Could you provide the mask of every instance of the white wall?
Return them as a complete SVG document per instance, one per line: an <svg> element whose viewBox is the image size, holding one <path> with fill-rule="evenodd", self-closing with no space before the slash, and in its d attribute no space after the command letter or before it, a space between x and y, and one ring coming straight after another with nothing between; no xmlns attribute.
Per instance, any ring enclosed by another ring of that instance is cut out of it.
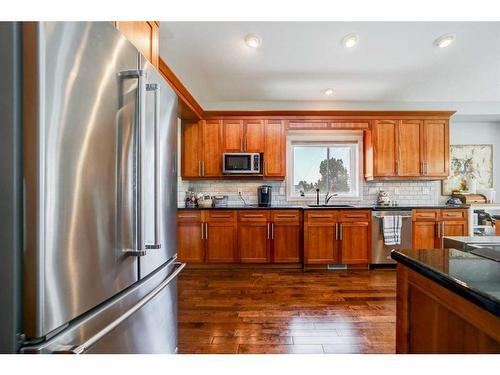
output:
<svg viewBox="0 0 500 375"><path fill-rule="evenodd" d="M467 144L493 144L493 188L497 191L496 201L500 203L500 122L454 122L452 121L450 125L450 145Z"/></svg>

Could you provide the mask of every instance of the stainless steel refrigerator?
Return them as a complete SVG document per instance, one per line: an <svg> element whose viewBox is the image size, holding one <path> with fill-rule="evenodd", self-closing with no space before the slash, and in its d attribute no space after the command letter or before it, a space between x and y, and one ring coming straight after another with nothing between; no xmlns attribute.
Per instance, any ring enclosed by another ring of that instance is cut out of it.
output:
<svg viewBox="0 0 500 375"><path fill-rule="evenodd" d="M42 22L22 24L19 28L20 37L13 39L12 50L20 49L22 64L22 181L23 185L22 222L22 297L19 333L20 353L175 353L177 345L177 276L185 265L176 262L177 134L177 97L153 66L108 22Z"/></svg>

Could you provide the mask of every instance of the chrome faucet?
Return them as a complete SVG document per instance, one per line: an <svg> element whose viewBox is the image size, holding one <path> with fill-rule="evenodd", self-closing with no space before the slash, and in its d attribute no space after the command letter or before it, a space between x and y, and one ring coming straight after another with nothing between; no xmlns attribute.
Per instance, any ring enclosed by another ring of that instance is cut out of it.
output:
<svg viewBox="0 0 500 375"><path fill-rule="evenodd" d="M331 194L327 191L325 195L325 197L324 204L327 205L329 201L332 197L339 195L336 193Z"/></svg>

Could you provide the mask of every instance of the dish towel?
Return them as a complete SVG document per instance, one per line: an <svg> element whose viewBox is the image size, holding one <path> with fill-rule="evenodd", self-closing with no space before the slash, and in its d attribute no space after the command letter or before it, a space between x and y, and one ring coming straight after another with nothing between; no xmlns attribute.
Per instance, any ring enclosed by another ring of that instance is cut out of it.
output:
<svg viewBox="0 0 500 375"><path fill-rule="evenodd" d="M383 229L384 245L399 245L401 242L401 236L402 216L383 216Z"/></svg>

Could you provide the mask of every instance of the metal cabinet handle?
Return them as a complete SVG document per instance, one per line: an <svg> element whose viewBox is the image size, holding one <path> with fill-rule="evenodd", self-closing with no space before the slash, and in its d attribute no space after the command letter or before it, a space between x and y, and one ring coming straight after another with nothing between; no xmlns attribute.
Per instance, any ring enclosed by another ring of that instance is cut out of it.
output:
<svg viewBox="0 0 500 375"><path fill-rule="evenodd" d="M263 215L259 214L244 214L243 217L248 218L255 218L264 217Z"/></svg>
<svg viewBox="0 0 500 375"><path fill-rule="evenodd" d="M437 228L437 237L440 238L441 238L441 227L440 223L441 224L440 222L436 222Z"/></svg>
<svg viewBox="0 0 500 375"><path fill-rule="evenodd" d="M331 216L329 215L310 215L311 218L331 218Z"/></svg>
<svg viewBox="0 0 500 375"><path fill-rule="evenodd" d="M348 215L344 215L344 217L349 218L365 218L366 216L367 215L359 214L346 214Z"/></svg>
<svg viewBox="0 0 500 375"><path fill-rule="evenodd" d="M240 140L240 148L243 152L244 151L243 146L243 137L241 137Z"/></svg>
<svg viewBox="0 0 500 375"><path fill-rule="evenodd" d="M145 305L163 290L166 286L172 282L185 267L187 263L175 263L179 266L170 275L166 277L164 281L137 303L118 318L106 326L82 344L64 351L66 353L77 354L81 354L85 352L115 328L132 315Z"/></svg>
<svg viewBox="0 0 500 375"><path fill-rule="evenodd" d="M160 204L159 200L160 190L160 170L159 133L160 111L160 85L156 83L146 84L146 91L154 93L154 145L154 204L154 244L145 244L145 249L161 249L160 234Z"/></svg>
<svg viewBox="0 0 500 375"><path fill-rule="evenodd" d="M204 240L204 224L203 222L199 223L201 224L201 240Z"/></svg>
<svg viewBox="0 0 500 375"><path fill-rule="evenodd" d="M400 160L397 160L396 163L396 173L399 177L400 173Z"/></svg>
<svg viewBox="0 0 500 375"><path fill-rule="evenodd" d="M202 177L201 176L201 162L199 159L198 164L198 176Z"/></svg>
<svg viewBox="0 0 500 375"><path fill-rule="evenodd" d="M340 223L335 223L335 240L338 240L339 238L338 231L339 233L338 228L338 224Z"/></svg>
<svg viewBox="0 0 500 375"><path fill-rule="evenodd" d="M270 223L267 223L267 239L270 239Z"/></svg>
<svg viewBox="0 0 500 375"><path fill-rule="evenodd" d="M428 162L426 161L424 161L424 175L428 175Z"/></svg>
<svg viewBox="0 0 500 375"><path fill-rule="evenodd" d="M280 214L276 215L276 217L281 218L293 218L297 217L297 215L291 214Z"/></svg>
<svg viewBox="0 0 500 375"><path fill-rule="evenodd" d="M144 218L143 205L144 193L142 173L144 169L144 162L142 154L144 150L145 113L146 71L136 69L123 71L118 74L119 77L126 79L130 78L137 79L137 123L133 130L135 137L135 147L137 150L136 157L133 162L134 164L134 183L137 187L134 192L133 217L133 232L132 237L133 248L127 248L122 250L124 254L135 256L142 256L146 255L146 250L144 247L144 225L143 216Z"/></svg>
<svg viewBox="0 0 500 375"><path fill-rule="evenodd" d="M271 239L275 240L274 239L274 223L271 223Z"/></svg>
<svg viewBox="0 0 500 375"><path fill-rule="evenodd" d="M205 240L208 240L208 224L209 223L205 222Z"/></svg>
<svg viewBox="0 0 500 375"><path fill-rule="evenodd" d="M342 241L343 239L343 225L341 222L339 225L339 240Z"/></svg>
<svg viewBox="0 0 500 375"><path fill-rule="evenodd" d="M231 215L227 214L214 214L210 216L213 218L231 218Z"/></svg>
<svg viewBox="0 0 500 375"><path fill-rule="evenodd" d="M204 176L205 176L205 173L204 160L201 161L202 170L201 175Z"/></svg>

